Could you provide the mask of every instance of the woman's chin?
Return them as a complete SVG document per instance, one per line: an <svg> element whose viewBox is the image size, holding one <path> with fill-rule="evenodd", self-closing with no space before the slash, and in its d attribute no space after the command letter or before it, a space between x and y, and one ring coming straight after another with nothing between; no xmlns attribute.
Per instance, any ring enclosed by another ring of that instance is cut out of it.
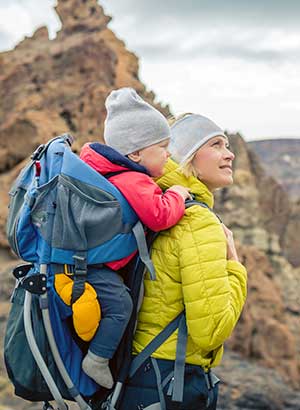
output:
<svg viewBox="0 0 300 410"><path fill-rule="evenodd" d="M207 184L211 192L227 187L233 184L233 177L231 176L229 177L228 175L228 177L220 179L220 181L216 181L215 184L210 184L212 185Z"/></svg>
<svg viewBox="0 0 300 410"><path fill-rule="evenodd" d="M233 176L228 177L226 178L222 187L223 188L229 186L233 184Z"/></svg>

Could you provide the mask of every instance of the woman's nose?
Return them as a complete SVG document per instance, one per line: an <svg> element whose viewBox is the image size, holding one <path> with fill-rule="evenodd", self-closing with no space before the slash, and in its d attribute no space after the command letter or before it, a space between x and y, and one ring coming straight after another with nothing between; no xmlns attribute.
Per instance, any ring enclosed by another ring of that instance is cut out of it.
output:
<svg viewBox="0 0 300 410"><path fill-rule="evenodd" d="M235 154L227 148L226 149L226 158L229 158L232 162L235 158Z"/></svg>

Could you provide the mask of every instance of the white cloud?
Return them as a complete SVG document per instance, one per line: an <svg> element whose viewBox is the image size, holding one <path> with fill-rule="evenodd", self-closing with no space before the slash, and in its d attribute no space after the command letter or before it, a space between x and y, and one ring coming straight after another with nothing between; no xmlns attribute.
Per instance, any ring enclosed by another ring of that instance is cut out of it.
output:
<svg viewBox="0 0 300 410"><path fill-rule="evenodd" d="M29 33L33 30L31 18L29 12L25 9L16 4L8 4L5 8L1 6L1 31L5 33L9 33L10 42L13 43L17 42L25 33ZM18 24L15 23L18 22Z"/></svg>
<svg viewBox="0 0 300 410"><path fill-rule="evenodd" d="M279 105L285 110L299 111L300 113L300 101L298 100L292 100L294 101L289 101L283 102Z"/></svg>
<svg viewBox="0 0 300 410"><path fill-rule="evenodd" d="M56 32L60 26L60 21L53 8L56 2L53 0L23 0L25 1L12 2L14 1L0 3L1 26L1 31L7 36L8 40L6 49L12 48L14 46L25 36L31 36L38 26L47 25L49 29L50 38L54 37Z"/></svg>
<svg viewBox="0 0 300 410"><path fill-rule="evenodd" d="M266 36L262 40L260 46L265 48L267 47L271 49L278 50L299 50L300 46L300 31L295 29L291 30L285 30L277 28L267 32Z"/></svg>
<svg viewBox="0 0 300 410"><path fill-rule="evenodd" d="M159 96L163 98L164 103L171 102L171 109L176 114L184 112L197 112L212 118L221 126L232 131L240 131L248 139L260 137L282 135L300 135L299 122L299 117L294 111L283 109L281 101L291 95L295 104L295 96L300 90L300 80L287 64L278 71L268 66L261 67L247 64L247 62L232 60L221 62L216 59L204 59L189 64L183 62L175 63L169 62L160 63L142 62L142 79L152 89L159 90ZM155 77L153 73L159 73Z"/></svg>
<svg viewBox="0 0 300 410"><path fill-rule="evenodd" d="M223 23L228 24L231 26L239 22L242 27L247 27L260 26L269 27L280 26L288 28L299 26L300 5L299 0L258 0L247 1L227 0L216 0L212 1L208 0L154 0L150 1L132 0L100 0L100 3L105 6L105 11L115 16L119 14L123 16L132 13L137 17L137 21L140 22L139 26L144 25L151 24L154 29L157 29L157 24L161 23L162 19L169 18L176 20L176 24L192 26L205 27L219 26Z"/></svg>

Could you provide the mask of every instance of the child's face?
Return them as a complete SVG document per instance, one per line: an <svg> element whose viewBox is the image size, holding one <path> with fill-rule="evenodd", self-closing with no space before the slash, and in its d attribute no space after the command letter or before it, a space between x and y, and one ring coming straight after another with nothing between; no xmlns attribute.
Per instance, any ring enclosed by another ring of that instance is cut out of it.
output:
<svg viewBox="0 0 300 410"><path fill-rule="evenodd" d="M158 143L142 149L135 153L129 154L129 158L133 160L146 168L152 177L158 177L162 175L164 171L164 167L170 155L168 148L170 140L169 138Z"/></svg>

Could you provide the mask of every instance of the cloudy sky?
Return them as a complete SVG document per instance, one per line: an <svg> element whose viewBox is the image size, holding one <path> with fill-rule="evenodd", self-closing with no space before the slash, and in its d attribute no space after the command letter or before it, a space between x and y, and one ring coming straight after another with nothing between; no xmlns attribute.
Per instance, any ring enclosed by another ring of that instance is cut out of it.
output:
<svg viewBox="0 0 300 410"><path fill-rule="evenodd" d="M156 93L158 100L169 104L173 113L194 112L206 115L228 131L240 131L247 140L269 137L300 137L300 0L150 0L99 0L105 12L113 17L110 27L126 44L128 49L135 52L140 58L140 77L145 84ZM47 24L52 38L61 25L53 9L54 0L0 0L0 50L6 50L12 47L26 35L31 35L38 26Z"/></svg>

